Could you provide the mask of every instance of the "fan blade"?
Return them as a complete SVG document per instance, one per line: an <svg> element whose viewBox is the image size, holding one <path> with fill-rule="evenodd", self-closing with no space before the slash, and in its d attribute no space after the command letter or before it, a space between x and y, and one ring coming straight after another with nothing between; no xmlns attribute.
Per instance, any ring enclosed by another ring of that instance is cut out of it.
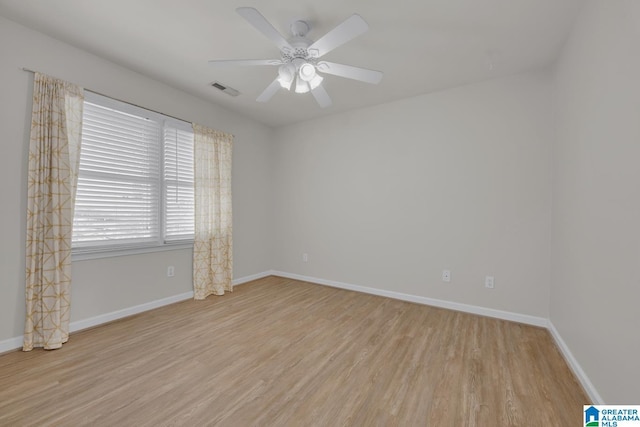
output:
<svg viewBox="0 0 640 427"><path fill-rule="evenodd" d="M321 84L311 91L315 99L321 108L325 108L332 105L332 101L328 94Z"/></svg>
<svg viewBox="0 0 640 427"><path fill-rule="evenodd" d="M281 65L283 61L274 59L248 59L244 60L212 60L208 61L210 65L223 66L248 66L277 65Z"/></svg>
<svg viewBox="0 0 640 427"><path fill-rule="evenodd" d="M291 46L284 38L266 19L263 15L254 8L248 7L240 7L235 10L240 15L265 36L276 44L281 51L292 50Z"/></svg>
<svg viewBox="0 0 640 427"><path fill-rule="evenodd" d="M280 83L279 83L278 79L275 79L262 93L256 100L258 102L268 102L275 94L281 87Z"/></svg>
<svg viewBox="0 0 640 427"><path fill-rule="evenodd" d="M354 14L348 18L315 42L308 48L308 51L317 58L322 56L345 43L362 34L368 30L368 25L360 15Z"/></svg>
<svg viewBox="0 0 640 427"><path fill-rule="evenodd" d="M324 73L335 75L341 77L357 80L368 83L374 84L378 84L381 80L383 76L382 72L341 64L329 62L323 61L318 64L318 70Z"/></svg>

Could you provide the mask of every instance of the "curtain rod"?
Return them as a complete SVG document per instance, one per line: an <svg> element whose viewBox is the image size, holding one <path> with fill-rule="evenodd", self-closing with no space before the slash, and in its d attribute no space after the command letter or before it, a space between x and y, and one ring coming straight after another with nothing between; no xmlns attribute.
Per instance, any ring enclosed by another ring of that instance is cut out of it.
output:
<svg viewBox="0 0 640 427"><path fill-rule="evenodd" d="M83 88L83 90L102 96L137 107L143 109L162 115L181 121L190 124L193 123L187 120L154 110L147 107L144 107L134 103L120 99L89 89ZM21 67L22 71L33 73L38 72L25 67ZM62 80L64 79L59 79Z"/></svg>

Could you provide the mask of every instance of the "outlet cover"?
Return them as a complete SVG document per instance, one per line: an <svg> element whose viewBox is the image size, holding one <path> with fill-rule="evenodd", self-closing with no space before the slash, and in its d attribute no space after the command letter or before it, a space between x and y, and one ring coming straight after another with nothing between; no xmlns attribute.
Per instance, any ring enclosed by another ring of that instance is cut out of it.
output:
<svg viewBox="0 0 640 427"><path fill-rule="evenodd" d="M451 274L450 270L443 270L442 273L442 281L445 282L450 282L451 280Z"/></svg>
<svg viewBox="0 0 640 427"><path fill-rule="evenodd" d="M485 287L491 289L495 288L494 287L494 277L492 276L486 276L485 279Z"/></svg>

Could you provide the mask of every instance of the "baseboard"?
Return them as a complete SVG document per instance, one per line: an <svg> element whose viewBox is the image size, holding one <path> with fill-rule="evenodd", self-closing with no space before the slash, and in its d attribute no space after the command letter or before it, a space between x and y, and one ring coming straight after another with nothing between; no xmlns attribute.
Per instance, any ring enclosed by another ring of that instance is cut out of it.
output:
<svg viewBox="0 0 640 427"><path fill-rule="evenodd" d="M169 297L118 310L93 317L73 322L70 323L69 327L70 333L93 327L129 316L137 314L167 305L193 298L193 291L183 293Z"/></svg>
<svg viewBox="0 0 640 427"><path fill-rule="evenodd" d="M193 298L194 292L190 291L181 294L157 300L101 315L75 322L70 323L70 332L74 332L91 327L97 326L108 322L150 310L185 300ZM239 285L244 283L271 275L271 272L265 272L243 277L232 280L232 286Z"/></svg>
<svg viewBox="0 0 640 427"><path fill-rule="evenodd" d="M0 341L0 354L1 354L18 349L22 348L23 344L23 336L16 337L10 338Z"/></svg>
<svg viewBox="0 0 640 427"><path fill-rule="evenodd" d="M103 314L82 320L71 322L69 325L69 332L71 333L103 324L126 317L188 299L193 298L193 291L188 292L164 298ZM22 348L23 342L23 335L5 340L0 343L0 353L14 350Z"/></svg>
<svg viewBox="0 0 640 427"><path fill-rule="evenodd" d="M271 273L276 276L309 282L333 287L387 297L400 300L470 313L490 317L522 323L542 327L547 327L548 323L548 319L529 315L510 312L443 300L436 299L374 288L301 275L279 271L272 271Z"/></svg>
<svg viewBox="0 0 640 427"><path fill-rule="evenodd" d="M551 321L549 319L547 327L561 352L569 366L581 384L591 401L589 402L585 402L585 404L589 403L593 404L604 405L605 403L588 377L578 362L573 355L568 346L559 333Z"/></svg>
<svg viewBox="0 0 640 427"><path fill-rule="evenodd" d="M69 330L72 333L140 313L171 304L193 298L194 293L191 291L169 297L156 300L92 317L70 323ZM23 336L19 336L0 341L0 354L22 348L23 342ZM272 271L268 271L256 274L239 278L232 281L233 286L242 284L272 275Z"/></svg>
<svg viewBox="0 0 640 427"><path fill-rule="evenodd" d="M249 282L267 277L273 275L273 271L270 270L252 275L246 276L236 279L235 278L232 282L232 286L241 285Z"/></svg>

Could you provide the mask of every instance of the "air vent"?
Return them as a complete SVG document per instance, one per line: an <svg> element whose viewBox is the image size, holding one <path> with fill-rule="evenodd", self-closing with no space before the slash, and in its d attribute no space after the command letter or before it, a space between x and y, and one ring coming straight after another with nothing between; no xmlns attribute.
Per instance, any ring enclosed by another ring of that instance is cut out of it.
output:
<svg viewBox="0 0 640 427"><path fill-rule="evenodd" d="M234 97L239 95L239 91L230 87L224 85L218 82L212 82L211 86L229 95Z"/></svg>

